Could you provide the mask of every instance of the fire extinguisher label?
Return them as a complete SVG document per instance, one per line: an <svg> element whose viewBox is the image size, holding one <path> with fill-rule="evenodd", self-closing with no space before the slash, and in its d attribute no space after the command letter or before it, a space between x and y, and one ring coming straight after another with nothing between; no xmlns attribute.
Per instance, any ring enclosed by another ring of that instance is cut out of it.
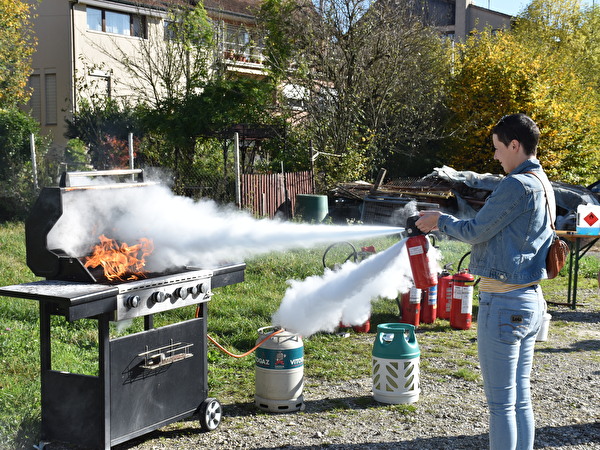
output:
<svg viewBox="0 0 600 450"><path fill-rule="evenodd" d="M419 245L412 247L408 247L409 255L411 256L420 255L424 253L424 251L423 246Z"/></svg>
<svg viewBox="0 0 600 450"><path fill-rule="evenodd" d="M412 287L410 291L409 302L409 303L414 304L420 304L421 300L422 292L422 290L417 288Z"/></svg>
<svg viewBox="0 0 600 450"><path fill-rule="evenodd" d="M428 305L432 305L430 306L436 305L437 307L437 286L432 286L434 287L430 287L428 293Z"/></svg>
<svg viewBox="0 0 600 450"><path fill-rule="evenodd" d="M472 304L473 290L473 286L455 286L455 298L461 299L461 314L472 314Z"/></svg>

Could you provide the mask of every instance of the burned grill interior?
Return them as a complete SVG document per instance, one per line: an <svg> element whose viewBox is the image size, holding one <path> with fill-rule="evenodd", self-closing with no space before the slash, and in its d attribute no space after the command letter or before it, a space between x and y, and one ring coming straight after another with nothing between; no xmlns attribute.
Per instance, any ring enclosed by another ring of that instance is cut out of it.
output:
<svg viewBox="0 0 600 450"><path fill-rule="evenodd" d="M43 440L67 442L87 447L105 449L197 413L202 429L212 429L203 413L208 403L217 401L208 397L206 332L207 306L213 295L213 289L244 281L245 263L226 263L213 267L173 267L162 273L147 273L133 281L108 280L101 272L85 267L85 255L73 255L59 248L48 248L48 235L63 214L69 196L92 189L98 192L100 199L120 194L121 190L142 189L155 183L144 182L142 170L63 173L58 187L49 187L42 190L25 224L27 263L34 274L46 280L0 288L0 295L38 300L40 312L40 355ZM51 315L59 315L70 321L87 318L96 320L98 331L98 377L53 370L51 358ZM154 329L154 314L190 305L197 305L195 317ZM144 331L110 339L110 322L143 317ZM89 183L90 178L111 179L100 184Z"/></svg>

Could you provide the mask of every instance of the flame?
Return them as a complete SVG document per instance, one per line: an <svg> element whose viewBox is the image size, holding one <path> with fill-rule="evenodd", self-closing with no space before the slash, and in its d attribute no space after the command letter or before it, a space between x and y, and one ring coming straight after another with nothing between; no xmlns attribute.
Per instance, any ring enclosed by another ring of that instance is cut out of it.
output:
<svg viewBox="0 0 600 450"><path fill-rule="evenodd" d="M145 277L145 259L154 249L152 240L145 238L141 238L139 244L130 246L125 243L119 245L116 240L108 238L104 235L99 236L100 244L95 246L93 250L92 256L86 257L85 267L103 267L104 275L109 281L118 280L124 281L129 280L134 280Z"/></svg>

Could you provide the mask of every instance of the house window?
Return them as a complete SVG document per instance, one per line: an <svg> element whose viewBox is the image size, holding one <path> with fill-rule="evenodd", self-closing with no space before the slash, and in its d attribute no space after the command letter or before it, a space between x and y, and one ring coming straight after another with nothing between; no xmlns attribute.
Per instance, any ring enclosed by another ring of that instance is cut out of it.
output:
<svg viewBox="0 0 600 450"><path fill-rule="evenodd" d="M87 29L95 31L103 31L102 11L98 9L87 7L86 12L87 10Z"/></svg>
<svg viewBox="0 0 600 450"><path fill-rule="evenodd" d="M111 33L124 35L128 36L131 35L130 18L128 14L119 13L117 12L105 11L105 31Z"/></svg>
<svg viewBox="0 0 600 450"><path fill-rule="evenodd" d="M146 38L147 34L146 29L146 17L138 15L95 8L86 7L87 23L88 30L105 32L127 36L132 36Z"/></svg>
<svg viewBox="0 0 600 450"><path fill-rule="evenodd" d="M57 91L56 74L45 74L45 121L46 125L57 125Z"/></svg>
<svg viewBox="0 0 600 450"><path fill-rule="evenodd" d="M172 21L165 20L164 23L164 40L175 40L176 34L175 23Z"/></svg>
<svg viewBox="0 0 600 450"><path fill-rule="evenodd" d="M31 90L31 96L29 102L31 109L31 114L34 119L39 123L41 123L41 93L40 74L34 74L29 77L29 87Z"/></svg>

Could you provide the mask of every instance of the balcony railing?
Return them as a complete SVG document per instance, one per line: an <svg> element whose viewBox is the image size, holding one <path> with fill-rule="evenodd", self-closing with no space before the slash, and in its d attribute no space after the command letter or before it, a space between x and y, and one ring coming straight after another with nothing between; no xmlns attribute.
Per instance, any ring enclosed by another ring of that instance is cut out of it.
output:
<svg viewBox="0 0 600 450"><path fill-rule="evenodd" d="M225 60L253 63L262 65L264 59L263 52L264 47L243 45L235 43L225 43L223 47L223 56Z"/></svg>

